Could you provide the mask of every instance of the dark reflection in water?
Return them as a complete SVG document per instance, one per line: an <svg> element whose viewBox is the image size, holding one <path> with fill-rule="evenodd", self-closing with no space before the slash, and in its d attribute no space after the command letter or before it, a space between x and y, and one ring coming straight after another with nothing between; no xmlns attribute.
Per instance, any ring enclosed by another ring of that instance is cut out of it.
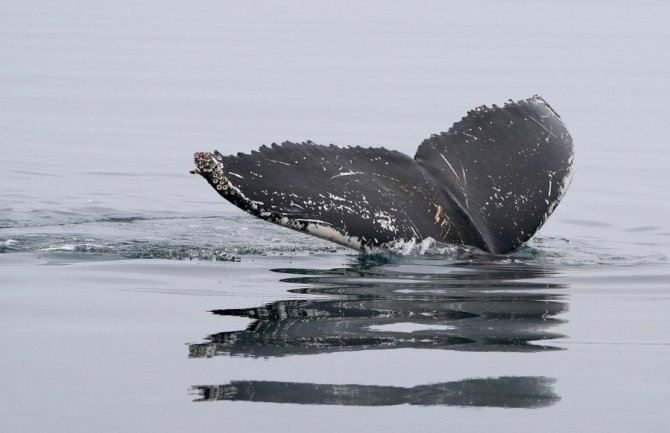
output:
<svg viewBox="0 0 670 433"><path fill-rule="evenodd" d="M567 305L556 291L560 285L531 280L552 275L547 270L526 265L508 264L455 264L448 267L438 265L444 262L425 260L420 264L386 263L370 266L370 258L363 255L356 266L344 269L327 270L277 269L276 272L304 275L287 278L282 281L309 287L289 290L294 293L330 295L328 299L289 300L276 302L255 308L213 310L216 315L245 317L254 320L246 330L219 333L208 337L206 343L190 345L190 357L209 357L218 355L264 357L360 350L404 348L426 348L477 351L540 351L557 349L546 344L547 340L563 336L549 330L563 322L554 316L567 311Z"/></svg>
<svg viewBox="0 0 670 433"><path fill-rule="evenodd" d="M331 270L296 269L277 269L273 271L291 275L281 281L297 286L289 292L303 294L312 299L278 301L257 308L213 310L216 315L245 317L253 320L247 329L210 335L205 343L189 345L189 356L196 358L218 356L270 357L398 348L410 348L497 352L535 352L559 349L548 344L549 340L563 336L552 329L564 322L556 316L568 310L561 293L562 285L547 282L554 273L550 268L524 263L484 260L455 262L442 259L405 259L396 257L361 255L351 267ZM281 382L235 381L225 385L195 386L202 400L238 400L308 404L375 405L405 404L513 407L543 407L559 400L550 387L554 379L542 377L504 377L475 379L405 388L388 386L340 385Z"/></svg>
<svg viewBox="0 0 670 433"><path fill-rule="evenodd" d="M423 406L434 405L482 407L536 408L549 406L560 400L551 387L555 380L543 377L501 377L499 378L469 379L452 382L424 385L408 388L391 386L341 385L261 381L234 381L226 385L193 387L201 397L195 401L207 401L220 400L329 405L384 406L406 404Z"/></svg>

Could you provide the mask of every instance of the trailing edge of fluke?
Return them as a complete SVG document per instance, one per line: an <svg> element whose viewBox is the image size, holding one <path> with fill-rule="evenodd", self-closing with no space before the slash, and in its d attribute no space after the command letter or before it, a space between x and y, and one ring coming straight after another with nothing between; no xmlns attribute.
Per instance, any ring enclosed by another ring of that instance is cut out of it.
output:
<svg viewBox="0 0 670 433"><path fill-rule="evenodd" d="M217 151L196 153L194 157L196 168L193 172L201 175L227 200L256 217L363 251L372 251L396 242L409 241L419 242L429 238L442 242L475 246L488 252L501 253L512 251L533 236L557 206L570 184L574 170L572 138L558 114L539 95L519 102L510 101L503 106L477 107L447 131L427 138L419 146L414 158L399 152L382 148L326 146L310 142L273 144L247 154L224 156Z"/></svg>

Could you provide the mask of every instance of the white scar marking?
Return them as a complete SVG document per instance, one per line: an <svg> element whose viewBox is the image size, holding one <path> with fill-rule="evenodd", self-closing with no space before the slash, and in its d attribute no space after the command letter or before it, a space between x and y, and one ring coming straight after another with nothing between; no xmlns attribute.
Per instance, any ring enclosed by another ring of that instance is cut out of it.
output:
<svg viewBox="0 0 670 433"><path fill-rule="evenodd" d="M269 161L280 164L288 166L292 166L293 165L285 162L269 159L268 159Z"/></svg>
<svg viewBox="0 0 670 433"><path fill-rule="evenodd" d="M460 178L457 173L453 167L443 154L439 153L442 158L446 163L458 180L462 185L462 182Z"/></svg>
<svg viewBox="0 0 670 433"><path fill-rule="evenodd" d="M459 182L463 191L465 198L465 204L469 209L469 203L467 195L467 180L464 168L461 163L462 175L463 173L463 179L459 176L453 167L447 159L443 154L438 152L455 176Z"/></svg>
<svg viewBox="0 0 670 433"><path fill-rule="evenodd" d="M437 210L435 217L435 223L438 224L439 224L441 219L442 213L442 209L440 205L438 205Z"/></svg>
<svg viewBox="0 0 670 433"><path fill-rule="evenodd" d="M461 168L463 176L463 190L465 198L465 203L467 208L469 208L469 201L467 193L467 180L466 173L462 164L461 162Z"/></svg>
<svg viewBox="0 0 670 433"><path fill-rule="evenodd" d="M237 177L243 179L243 176L240 175L236 173L232 172L228 172L229 175L232 175Z"/></svg>
<svg viewBox="0 0 670 433"><path fill-rule="evenodd" d="M303 223L311 223L323 225L328 226L332 226L332 224L321 220L315 219L296 219L296 221Z"/></svg>
<svg viewBox="0 0 670 433"><path fill-rule="evenodd" d="M338 177L345 176L361 174L365 174L362 172L356 172L349 170L351 171L339 173L331 177L331 179Z"/></svg>
<svg viewBox="0 0 670 433"><path fill-rule="evenodd" d="M555 134L554 134L541 123L531 116L528 117L532 120L546 131L552 136L555 138L557 138Z"/></svg>

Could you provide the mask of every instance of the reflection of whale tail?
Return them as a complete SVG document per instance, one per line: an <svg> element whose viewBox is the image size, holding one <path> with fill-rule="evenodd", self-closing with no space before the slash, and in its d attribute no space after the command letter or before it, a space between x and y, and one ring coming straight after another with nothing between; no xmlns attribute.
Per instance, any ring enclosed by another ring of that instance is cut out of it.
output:
<svg viewBox="0 0 670 433"><path fill-rule="evenodd" d="M256 308L213 310L216 315L242 317L254 320L246 329L209 335L208 342L189 344L189 357L196 358L225 355L238 356L265 357L377 349L412 348L472 351L505 351L525 352L559 350L558 348L533 342L545 341L562 336L547 329L562 322L554 316L565 311L565 303L549 300L546 295L538 294L526 295L516 294L505 300L500 293L476 300L476 294L445 299L434 296L424 300L420 294L415 298L405 292L402 299L384 299L384 289L377 288L377 299L348 293L353 299L330 300L326 299L280 301ZM321 290L317 286L313 293L329 294L331 287Z"/></svg>
<svg viewBox="0 0 670 433"><path fill-rule="evenodd" d="M223 197L244 210L263 219L362 250L396 241L432 238L439 241L471 245L496 253L510 251L529 239L552 213L570 183L573 169L573 152L572 139L560 118L542 98L534 97L500 107L480 107L470 112L445 133L431 136L422 143L413 159L401 153L381 148L322 146L310 142L265 146L254 152L232 156L204 152L195 154L196 169Z"/></svg>
<svg viewBox="0 0 670 433"><path fill-rule="evenodd" d="M336 405L383 406L406 404L426 406L431 405L486 407L538 408L552 405L560 399L552 389L554 380L546 377L501 377L499 378L469 379L459 381L418 386L409 388L390 386L360 385L342 385L284 382L258 381L234 381L226 385L193 386L193 389L201 396L195 401L206 401L223 400L282 403Z"/></svg>

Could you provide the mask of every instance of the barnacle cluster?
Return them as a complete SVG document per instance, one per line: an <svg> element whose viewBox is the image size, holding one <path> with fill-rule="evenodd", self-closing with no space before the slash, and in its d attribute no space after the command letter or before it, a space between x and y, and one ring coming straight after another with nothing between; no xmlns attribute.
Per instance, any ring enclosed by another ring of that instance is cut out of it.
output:
<svg viewBox="0 0 670 433"><path fill-rule="evenodd" d="M215 152L214 154L207 152L198 152L194 154L194 161L197 169L191 173L203 175L216 190L225 195L234 194L234 190L228 179L224 174L223 159L219 152Z"/></svg>

